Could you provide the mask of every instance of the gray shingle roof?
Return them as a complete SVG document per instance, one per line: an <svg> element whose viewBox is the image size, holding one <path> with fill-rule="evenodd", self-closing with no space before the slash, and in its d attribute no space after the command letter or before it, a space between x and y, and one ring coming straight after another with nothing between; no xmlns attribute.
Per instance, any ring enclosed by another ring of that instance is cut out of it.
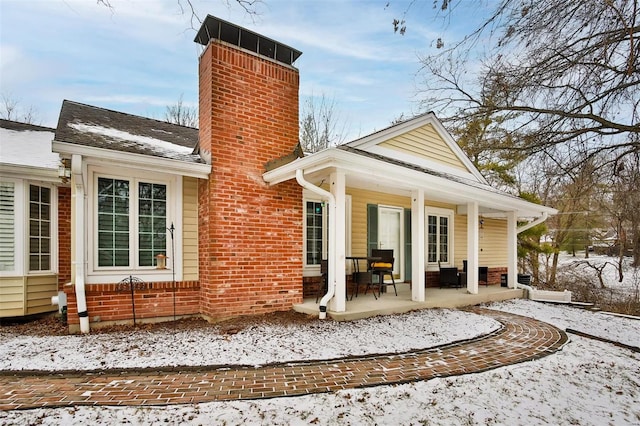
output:
<svg viewBox="0 0 640 426"><path fill-rule="evenodd" d="M445 179L465 185L497 194L507 196L515 199L522 200L521 198L514 195L480 182L474 180L468 179L448 173L438 171L425 167L423 167L395 159L378 154L359 149L346 145L340 145L336 148L349 152L357 154L374 159L430 175Z"/></svg>
<svg viewBox="0 0 640 426"><path fill-rule="evenodd" d="M62 104L58 125L55 131L55 141L91 147L177 160L194 163L205 163L198 154L194 154L194 149L198 142L198 129L173 124L161 121L96 107L66 100Z"/></svg>
<svg viewBox="0 0 640 426"><path fill-rule="evenodd" d="M13 121L2 119L0 119L0 128L2 128L17 131L38 131L53 132L54 130L53 128L32 124Z"/></svg>

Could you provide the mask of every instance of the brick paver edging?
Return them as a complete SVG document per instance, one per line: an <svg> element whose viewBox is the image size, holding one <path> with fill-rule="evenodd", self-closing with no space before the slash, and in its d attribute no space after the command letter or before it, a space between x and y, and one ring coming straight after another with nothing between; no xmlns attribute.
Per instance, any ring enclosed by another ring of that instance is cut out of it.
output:
<svg viewBox="0 0 640 426"><path fill-rule="evenodd" d="M399 354L342 358L332 360L295 362L255 367L202 367L195 370L115 373L111 371L66 375L53 372L47 375L7 375L0 377L0 409L4 410L91 405L132 406L181 404L231 400L268 398L330 392L346 389L403 383L478 372L544 357L560 349L569 340L564 332L549 324L529 318L504 312L472 307L471 312L492 317L503 324L503 329L483 337L460 343Z"/></svg>

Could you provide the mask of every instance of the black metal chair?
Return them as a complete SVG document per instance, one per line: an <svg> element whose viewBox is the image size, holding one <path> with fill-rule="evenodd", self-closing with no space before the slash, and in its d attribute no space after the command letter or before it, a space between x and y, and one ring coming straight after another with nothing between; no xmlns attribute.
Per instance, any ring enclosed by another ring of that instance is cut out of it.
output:
<svg viewBox="0 0 640 426"><path fill-rule="evenodd" d="M482 282L484 286L488 286L488 267L485 267L481 266L479 267L478 268L478 283ZM467 274L467 260L463 260L463 273Z"/></svg>
<svg viewBox="0 0 640 426"><path fill-rule="evenodd" d="M328 260L321 260L320 266L321 278L321 283L318 288L316 295L316 302L317 304L320 297L327 293L328 289Z"/></svg>
<svg viewBox="0 0 640 426"><path fill-rule="evenodd" d="M438 261L439 267L439 284L440 288L447 287L451 287L460 288L461 284L460 274L457 267L442 267Z"/></svg>
<svg viewBox="0 0 640 426"><path fill-rule="evenodd" d="M381 259L371 262L371 271L373 275L378 275L378 282L373 284L378 286L378 296L380 296L383 291L387 286L392 285L396 296L398 295L395 280L393 275L394 257L392 249L372 249L372 257ZM384 277L388 275L391 277L391 283L385 283ZM374 291L374 297L375 295L375 289Z"/></svg>
<svg viewBox="0 0 640 426"><path fill-rule="evenodd" d="M484 267L483 266L479 267L478 281L483 283L483 285L488 286L488 267Z"/></svg>

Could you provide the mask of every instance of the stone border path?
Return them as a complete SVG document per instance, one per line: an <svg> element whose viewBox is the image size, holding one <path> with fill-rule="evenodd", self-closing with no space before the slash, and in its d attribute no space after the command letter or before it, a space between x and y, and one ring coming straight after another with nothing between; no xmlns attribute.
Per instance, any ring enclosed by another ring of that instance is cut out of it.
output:
<svg viewBox="0 0 640 426"><path fill-rule="evenodd" d="M320 361L303 361L257 367L201 367L172 371L116 372L110 371L72 374L48 373L37 374L21 373L0 375L0 410L102 405L119 406L151 406L293 396L383 385L396 384L479 372L543 357L558 351L568 340L566 333L544 322L508 313L480 308L470 308L472 312L494 318L504 325L499 331L468 341L398 354L353 357Z"/></svg>

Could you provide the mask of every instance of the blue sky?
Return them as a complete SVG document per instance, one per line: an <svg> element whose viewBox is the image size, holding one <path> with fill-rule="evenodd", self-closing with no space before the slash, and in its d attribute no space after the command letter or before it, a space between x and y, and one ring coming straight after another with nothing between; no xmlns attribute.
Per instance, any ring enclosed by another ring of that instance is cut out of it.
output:
<svg viewBox="0 0 640 426"><path fill-rule="evenodd" d="M22 108L33 106L40 124L55 127L62 100L67 99L133 114L162 119L167 105L174 104L182 94L186 104L197 106L197 82L198 60L202 47L194 42L195 30L191 28L189 11L181 12L180 0L111 0L113 10L96 4L96 0L0 0L0 87L2 94L18 101ZM434 18L431 0L415 1L408 16L408 32L403 36L394 33L391 23L394 17L400 17L410 2L379 0L360 1L320 0L265 0L257 6L258 16L249 16L232 0L192 0L202 18L208 13L245 27L300 50L304 53L294 65L300 70L300 103L312 95L335 99L335 107L350 139L387 127L392 120L403 114L407 117L419 112L416 94L420 66L418 56L434 51L433 40L448 32L449 40L456 29Z"/></svg>

